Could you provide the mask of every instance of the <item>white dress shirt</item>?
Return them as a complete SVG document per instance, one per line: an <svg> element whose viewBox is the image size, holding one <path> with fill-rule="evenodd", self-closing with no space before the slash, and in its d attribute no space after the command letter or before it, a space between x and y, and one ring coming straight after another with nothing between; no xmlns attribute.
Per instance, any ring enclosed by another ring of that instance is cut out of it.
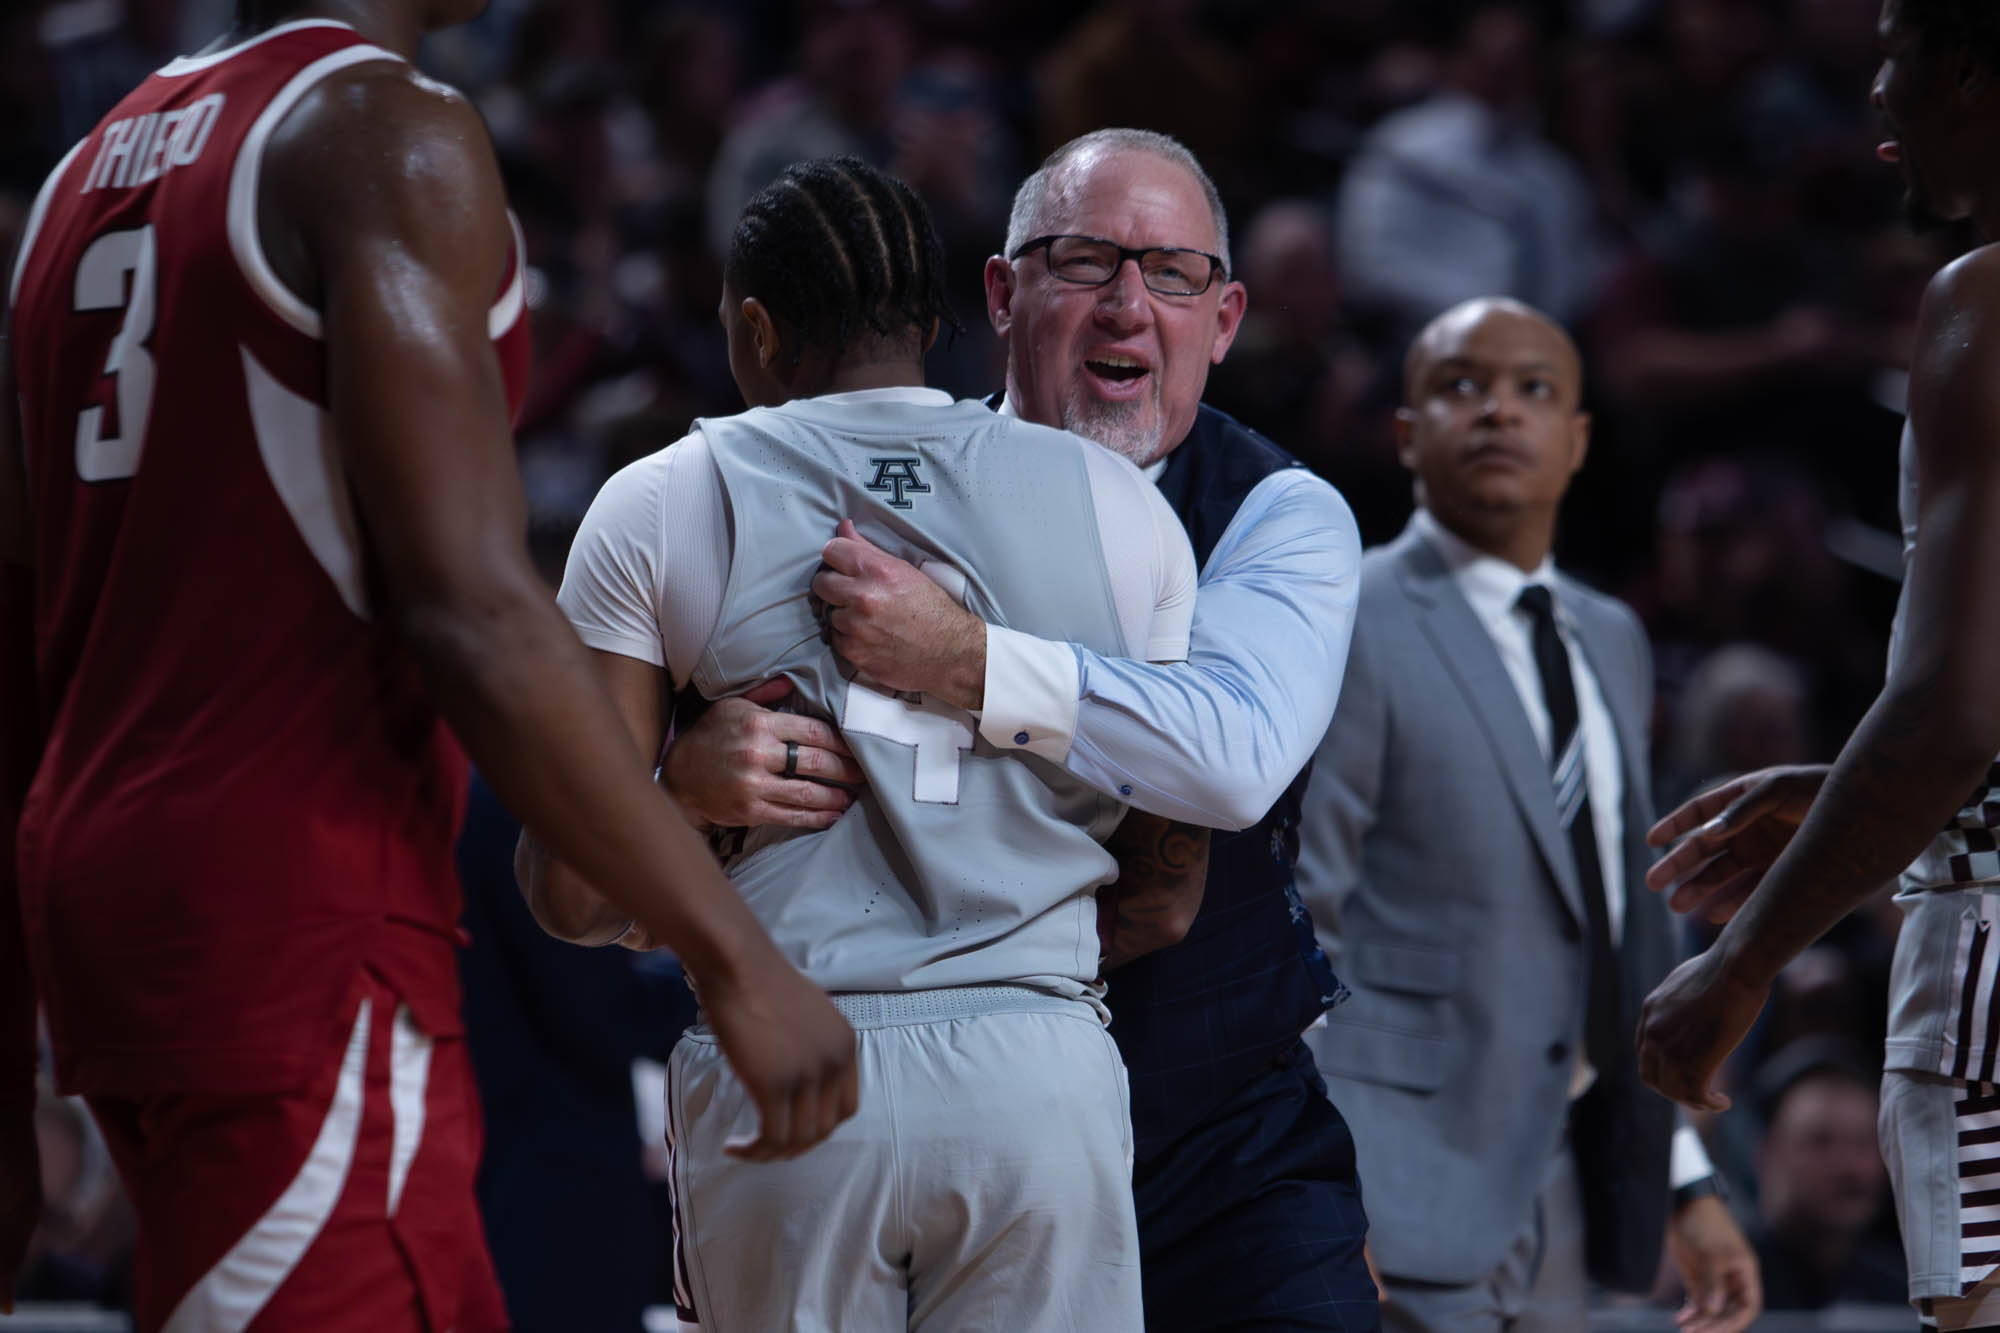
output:
<svg viewBox="0 0 2000 1333"><path fill-rule="evenodd" d="M1558 631L1567 650L1583 739L1588 798L1597 842L1611 940L1615 948L1621 938L1626 890L1623 858L1615 854L1623 845L1621 756L1609 709L1565 608L1552 560L1547 557L1532 573L1475 548L1443 527L1427 510L1418 509L1413 520L1418 532L1442 558L1458 587L1489 634L1513 684L1545 760L1552 762L1551 722L1533 649L1533 615L1517 604L1523 590L1532 583L1547 587L1552 595Z"/></svg>

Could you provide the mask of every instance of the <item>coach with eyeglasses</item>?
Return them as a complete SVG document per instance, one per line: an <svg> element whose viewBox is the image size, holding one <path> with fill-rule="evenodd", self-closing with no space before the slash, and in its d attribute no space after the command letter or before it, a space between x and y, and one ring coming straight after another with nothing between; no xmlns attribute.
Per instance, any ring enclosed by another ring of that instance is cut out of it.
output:
<svg viewBox="0 0 2000 1333"><path fill-rule="evenodd" d="M1007 383L996 410L1077 432L1128 458L1155 480L1186 527L1202 572L1187 664L1162 668L1044 641L971 617L910 566L848 536L830 543L815 589L830 605L835 647L868 676L978 713L983 743L1053 764L1144 810L1215 830L1201 911L1181 943L1107 971L1112 1029L1130 1073L1143 1279L1148 1330L1379 1328L1352 1142L1300 1036L1343 996L1291 882L1305 770L1337 700L1358 594L1360 535L1342 498L1269 440L1200 402L1209 368L1226 354L1246 307L1245 288L1229 279L1227 221L1211 180L1179 142L1150 132L1106 129L1060 147L1016 193L1005 252L986 261L988 317L1008 347ZM781 779L782 740L771 739L763 800L825 815L829 789ZM1119 930L1144 928L1145 903L1099 908L1114 961Z"/></svg>

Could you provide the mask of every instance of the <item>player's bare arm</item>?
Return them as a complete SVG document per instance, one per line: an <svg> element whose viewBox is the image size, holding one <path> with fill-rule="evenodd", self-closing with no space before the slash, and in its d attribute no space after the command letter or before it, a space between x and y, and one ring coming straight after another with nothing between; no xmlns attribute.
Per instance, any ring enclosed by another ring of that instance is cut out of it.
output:
<svg viewBox="0 0 2000 1333"><path fill-rule="evenodd" d="M1640 1022L1640 1064L1649 1085L1690 1106L1718 1109L1728 1101L1707 1089L1712 1074L1754 1020L1775 973L1846 913L1899 873L1979 782L2000 743L2000 701L1989 688L2000 663L2000 640L1990 631L2000 607L2000 384L1990 372L2000 352L2000 250L1986 246L1941 271L1925 294L1911 383L1910 424L1917 452L1919 540L1909 570L1903 652L1880 696L1851 737L1793 839L1711 949L1675 970L1649 998Z"/></svg>
<svg viewBox="0 0 2000 1333"><path fill-rule="evenodd" d="M12 1289L42 1210L39 1156L35 1130L36 1002L29 975L13 865L15 822L36 757L35 691L28 672L32 630L32 544L18 406L12 368L4 285L0 285L0 784L0 937L0 1314L12 1311Z"/></svg>
<svg viewBox="0 0 2000 1333"><path fill-rule="evenodd" d="M389 615L424 670L441 709L502 800L623 913L675 949L703 978L717 1035L761 1111L761 1136L744 1155L771 1158L801 1152L827 1134L855 1106L854 1037L827 999L785 963L670 801L649 781L650 767L604 693L584 651L533 570L522 539L525 520L498 367L487 340L487 310L506 263L509 230L496 165L479 119L463 100L395 67L368 64L331 78L301 103L275 134L267 159L263 216L299 219L295 230L265 231L283 276L323 310L331 413Z"/></svg>
<svg viewBox="0 0 2000 1333"><path fill-rule="evenodd" d="M1184 938L1200 909L1207 874L1211 836L1210 830L1131 810L1105 846L1119 861L1118 881L1100 889L1100 942L1106 953L1102 967L1108 972L1144 954L1174 945Z"/></svg>
<svg viewBox="0 0 2000 1333"><path fill-rule="evenodd" d="M554 856L532 832L523 829L515 860L517 881L537 921L550 933L579 944L595 945L615 941L633 925L632 917L611 903L576 870ZM657 755L665 739L669 677L663 669L645 661L617 654L585 649L629 734L636 753Z"/></svg>

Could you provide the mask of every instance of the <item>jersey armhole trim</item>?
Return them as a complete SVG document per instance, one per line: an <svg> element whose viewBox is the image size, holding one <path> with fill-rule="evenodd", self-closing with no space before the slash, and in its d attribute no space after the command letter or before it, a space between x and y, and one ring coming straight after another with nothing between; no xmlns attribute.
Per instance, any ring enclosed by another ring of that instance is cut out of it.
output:
<svg viewBox="0 0 2000 1333"><path fill-rule="evenodd" d="M74 145L48 176L33 203L22 232L9 283L9 307L18 305L21 284L34 246L57 187L91 136L87 136Z"/></svg>
<svg viewBox="0 0 2000 1333"><path fill-rule="evenodd" d="M177 78L201 72L280 36L298 31L320 28L332 28L355 33L351 25L329 18L299 20L278 25L243 41L210 53L176 57L156 72L160 77Z"/></svg>
<svg viewBox="0 0 2000 1333"><path fill-rule="evenodd" d="M517 323L525 307L525 279L527 263L525 242L518 218L510 207L507 212L512 248L511 277L505 289L488 312L488 339L498 341Z"/></svg>
<svg viewBox="0 0 2000 1333"><path fill-rule="evenodd" d="M277 275L263 249L258 224L258 198L263 154L278 124L311 89L328 76L351 65L377 60L407 64L400 56L378 47L364 44L342 48L310 64L293 77L264 108L239 147L231 175L226 215L230 245L246 282L272 312L297 331L316 340L324 336L321 314L291 291Z"/></svg>

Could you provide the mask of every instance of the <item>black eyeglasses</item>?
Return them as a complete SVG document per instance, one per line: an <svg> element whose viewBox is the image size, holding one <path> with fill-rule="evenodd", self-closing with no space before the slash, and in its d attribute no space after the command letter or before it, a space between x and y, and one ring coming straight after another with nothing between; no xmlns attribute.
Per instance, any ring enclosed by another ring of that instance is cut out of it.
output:
<svg viewBox="0 0 2000 1333"><path fill-rule="evenodd" d="M1015 260L1038 249L1044 250L1050 274L1059 280L1083 286L1101 286L1111 282L1127 259L1135 261L1146 288L1160 295L1191 296L1205 292L1219 276L1226 278L1226 269L1220 257L1193 249L1172 247L1127 248L1105 238L1066 234L1041 236L1017 248L1009 258Z"/></svg>

